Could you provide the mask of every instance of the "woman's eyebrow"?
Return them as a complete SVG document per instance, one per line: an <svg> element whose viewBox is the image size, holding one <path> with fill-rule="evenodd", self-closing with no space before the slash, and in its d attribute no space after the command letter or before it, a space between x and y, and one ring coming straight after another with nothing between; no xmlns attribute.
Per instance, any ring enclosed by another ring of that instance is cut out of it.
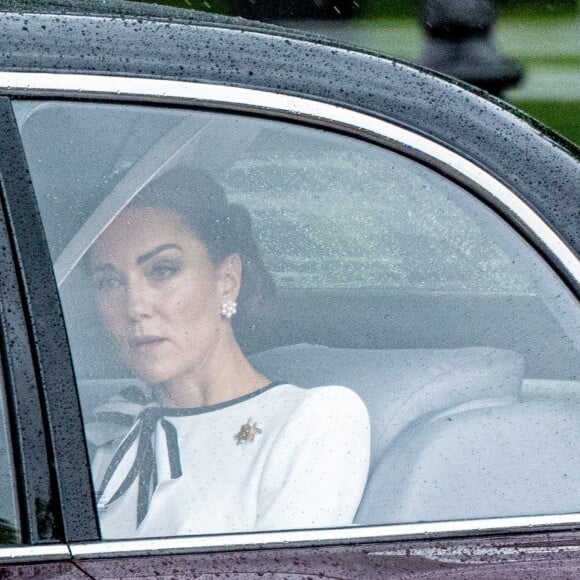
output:
<svg viewBox="0 0 580 580"><path fill-rule="evenodd" d="M140 265L145 262L149 260L158 254L166 250L171 249L177 249L182 251L182 247L177 244L163 244L144 254L137 258L137 264Z"/></svg>
<svg viewBox="0 0 580 580"><path fill-rule="evenodd" d="M114 266L113 265L109 263L104 263L106 264L101 264L94 266L90 265L90 273L93 274L111 270L115 270Z"/></svg>

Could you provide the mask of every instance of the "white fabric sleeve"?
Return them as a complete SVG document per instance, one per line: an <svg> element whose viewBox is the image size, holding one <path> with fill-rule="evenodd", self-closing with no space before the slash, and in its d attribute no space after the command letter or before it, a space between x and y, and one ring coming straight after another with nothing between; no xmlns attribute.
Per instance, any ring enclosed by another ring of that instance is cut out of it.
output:
<svg viewBox="0 0 580 580"><path fill-rule="evenodd" d="M370 450L370 424L367 410L361 399L352 391L344 387L329 386L312 389L306 398L289 417L277 437L269 452L260 483L256 526L256 530L297 529L317 527L333 527L351 524L363 493L368 475Z"/></svg>

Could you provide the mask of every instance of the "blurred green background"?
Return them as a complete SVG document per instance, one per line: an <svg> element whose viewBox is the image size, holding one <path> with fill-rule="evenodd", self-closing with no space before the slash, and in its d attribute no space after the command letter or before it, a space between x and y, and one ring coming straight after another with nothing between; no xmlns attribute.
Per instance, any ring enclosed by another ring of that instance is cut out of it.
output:
<svg viewBox="0 0 580 580"><path fill-rule="evenodd" d="M524 68L524 79L518 86L505 92L504 98L575 143L580 145L580 18L578 0L497 0L498 20L495 30L495 42L501 54L514 59ZM418 18L421 4L418 0L146 0L170 5L271 21L284 26L304 29L416 63L421 52L422 36Z"/></svg>

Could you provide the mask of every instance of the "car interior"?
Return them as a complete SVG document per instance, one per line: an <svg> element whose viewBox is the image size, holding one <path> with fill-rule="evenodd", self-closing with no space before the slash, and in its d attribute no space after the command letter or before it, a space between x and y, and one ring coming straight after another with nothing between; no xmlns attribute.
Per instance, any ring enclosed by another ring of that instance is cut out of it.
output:
<svg viewBox="0 0 580 580"><path fill-rule="evenodd" d="M251 214L258 243L277 284L277 306L263 326L246 329L237 337L256 368L266 376L306 387L335 384L352 387L366 403L371 419L372 445L369 481L354 523L360 526L580 512L580 467L577 458L580 424L579 316L574 296L541 257L494 209L453 179L409 156L354 137L296 123L205 110L21 99L14 106L23 139L59 287L85 421L88 425L95 409L128 385L139 384L122 366L99 320L84 260L88 248L117 214L154 176L182 163L201 167L224 186L231 200L246 205Z"/></svg>

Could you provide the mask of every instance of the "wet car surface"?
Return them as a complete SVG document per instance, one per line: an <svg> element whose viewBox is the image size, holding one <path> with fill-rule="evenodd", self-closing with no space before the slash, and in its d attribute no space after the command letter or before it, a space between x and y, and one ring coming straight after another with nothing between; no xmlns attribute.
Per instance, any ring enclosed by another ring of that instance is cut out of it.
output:
<svg viewBox="0 0 580 580"><path fill-rule="evenodd" d="M11 2L0 4L0 165L3 215L0 220L2 354L0 440L2 519L7 523L0 550L0 570L32 577L133 577L144 574L183 577L510 577L574 577L578 570L579 474L576 457L580 395L578 361L578 149L497 101L418 68L267 25L133 3L89 2L81 10L71 2ZM371 474L353 527L167 538L113 540L100 536L83 425L98 402L130 381L98 328L82 271L82 259L95 236L157 166L194 158L249 209L281 296L276 317L262 332L251 332L240 338L256 367L304 385L346 384L358 391L370 410L373 441Z"/></svg>

